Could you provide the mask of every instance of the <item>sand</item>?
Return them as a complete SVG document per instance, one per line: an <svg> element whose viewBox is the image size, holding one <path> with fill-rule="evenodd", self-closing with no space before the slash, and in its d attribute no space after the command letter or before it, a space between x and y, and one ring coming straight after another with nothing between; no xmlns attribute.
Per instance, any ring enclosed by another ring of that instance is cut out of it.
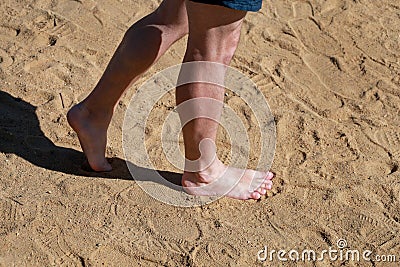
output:
<svg viewBox="0 0 400 267"><path fill-rule="evenodd" d="M124 95L119 104L109 132L108 156L113 159L114 171L108 174L91 173L80 166L83 158L76 135L66 123L66 113L72 105L85 97L96 83L127 28L158 5L159 1L71 0L0 1L0 266L281 266L295 266L294 262L259 261L256 254L266 246L270 250L311 249L318 251L337 247L337 240L345 239L349 249L372 250L374 255L396 255L400 261L400 171L400 113L400 2L390 0L315 0L305 1L265 0L261 12L248 14L243 27L241 41L231 65L253 79L268 101L277 124L277 144L272 168L276 173L274 189L260 201L237 201L225 198L204 206L188 208L176 207L158 201L147 194L132 179L123 160L122 137L123 119L130 100L139 86L156 72L182 61L186 39L181 40ZM153 111L146 143L155 168L176 176L179 171L168 162L160 149L159 140L164 113L174 108L173 94L168 94ZM321 262L315 262L315 266L396 266L395 263L380 264L376 259L358 262L326 259ZM252 126L251 117L233 95L227 95L227 102L247 124L251 136L257 136L257 128ZM222 154L230 147L222 133L218 142ZM257 152L253 153L250 165L257 161ZM311 267L310 261L297 264ZM251 144L256 152L257 141Z"/></svg>

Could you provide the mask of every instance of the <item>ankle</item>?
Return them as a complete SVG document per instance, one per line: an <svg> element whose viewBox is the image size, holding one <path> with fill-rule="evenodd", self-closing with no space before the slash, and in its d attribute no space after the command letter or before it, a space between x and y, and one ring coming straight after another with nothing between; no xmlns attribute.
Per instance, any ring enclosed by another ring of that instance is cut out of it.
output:
<svg viewBox="0 0 400 267"><path fill-rule="evenodd" d="M193 170L193 166L189 166L192 168L188 168L187 164L185 167L185 173L189 173L194 175L196 176L196 180L200 182L207 183L212 182L217 177L221 176L221 174L225 171L226 167L218 158L215 158L213 162L209 163L205 162L198 162L197 165L198 166L197 170Z"/></svg>
<svg viewBox="0 0 400 267"><path fill-rule="evenodd" d="M91 104L92 103L85 101L83 101L76 105L80 110L81 111L85 114L96 119L97 118L103 120L111 120L114 110L114 108L110 108Z"/></svg>

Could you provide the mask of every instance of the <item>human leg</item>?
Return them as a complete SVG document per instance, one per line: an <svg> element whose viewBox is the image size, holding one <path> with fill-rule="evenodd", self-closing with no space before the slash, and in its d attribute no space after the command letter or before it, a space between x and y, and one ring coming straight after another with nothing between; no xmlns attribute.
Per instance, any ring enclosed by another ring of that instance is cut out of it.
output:
<svg viewBox="0 0 400 267"><path fill-rule="evenodd" d="M122 41L113 56L104 73L92 92L83 101L72 108L67 115L68 121L72 128L76 131L83 150L92 169L96 171L108 171L112 169L105 157L105 153L107 138L107 131L116 104L123 93L127 89L131 83L136 81L145 71L159 59L171 45L182 37L187 34L188 29L185 2L182 0L164 0L155 11L137 22L128 29Z"/></svg>
<svg viewBox="0 0 400 267"><path fill-rule="evenodd" d="M188 116L194 118L182 126L185 148L185 155L186 159L185 170L182 180L182 184L188 193L196 195L224 195L237 199L257 199L266 194L266 190L272 188L272 173L260 172L252 170L244 170L226 166L215 156L215 142L217 133L219 117L222 111L224 92L224 87L213 84L196 82L185 84L176 89L176 100L181 120L186 122ZM239 40L241 25L246 12L218 6L186 2L189 22L189 37L184 62L203 61L213 62L228 65L236 49ZM179 111L179 105L191 100L198 100L183 110ZM213 72L214 70L198 68L195 72ZM215 71L224 76L224 68L216 67Z"/></svg>

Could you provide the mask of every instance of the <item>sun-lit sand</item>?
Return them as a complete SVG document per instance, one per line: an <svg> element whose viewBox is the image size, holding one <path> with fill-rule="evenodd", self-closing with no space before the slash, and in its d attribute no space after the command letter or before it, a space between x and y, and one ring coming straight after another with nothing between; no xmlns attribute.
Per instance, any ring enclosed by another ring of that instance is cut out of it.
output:
<svg viewBox="0 0 400 267"><path fill-rule="evenodd" d="M110 129L107 156L113 159L114 172L97 174L89 172L81 163L83 159L77 137L67 123L66 114L69 108L87 95L96 83L127 28L158 5L159 1L95 0L70 1L64 0L0 1L0 266L188 266L258 266L257 253L266 246L270 249L312 249L319 251L336 246L339 239L346 239L349 248L372 251L381 255L395 254L400 261L400 168L400 2L391 0L312 0L308 1L266 0L260 13L249 13L243 26L241 41L231 65L253 79L268 101L277 123L277 144L272 169L276 174L273 191L260 201L237 201L224 198L205 206L190 208L181 208L161 203L148 195L133 181L123 160L122 129L125 112L131 98L139 86L158 71L181 62L185 47L186 38L175 44L160 61L133 86L120 101ZM160 135L166 114L174 108L173 93L163 96L150 115L145 140L153 166L171 176L178 176L178 170L168 162L160 144ZM227 91L226 101L248 128L251 143L250 166L256 165L260 135L252 114L238 96ZM226 163L230 162L228 135L221 129L218 142L219 155ZM343 261L330 262L328 258L315 266L339 266ZM349 262L345 266L376 266L371 262ZM276 258L273 266L281 265Z"/></svg>

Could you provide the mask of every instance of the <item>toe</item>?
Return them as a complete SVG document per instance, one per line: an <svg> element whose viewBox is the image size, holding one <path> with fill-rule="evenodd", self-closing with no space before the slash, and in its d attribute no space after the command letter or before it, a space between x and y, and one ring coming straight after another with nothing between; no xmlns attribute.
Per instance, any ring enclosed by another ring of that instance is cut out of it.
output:
<svg viewBox="0 0 400 267"><path fill-rule="evenodd" d="M260 187L263 188L267 188L267 184L265 183L263 183L263 185L262 183Z"/></svg>
<svg viewBox="0 0 400 267"><path fill-rule="evenodd" d="M268 190L272 189L273 184L272 183L268 183L267 185L266 183L266 189Z"/></svg>
<svg viewBox="0 0 400 267"><path fill-rule="evenodd" d="M268 190L264 188L260 188L255 191L261 194L261 195L265 195L267 191Z"/></svg>
<svg viewBox="0 0 400 267"><path fill-rule="evenodd" d="M261 194L260 193L256 191L256 192L251 193L250 198L257 200L261 198Z"/></svg>
<svg viewBox="0 0 400 267"><path fill-rule="evenodd" d="M269 189L267 188L272 187L272 181L268 180L267 180L263 182L260 187L262 188Z"/></svg>
<svg viewBox="0 0 400 267"><path fill-rule="evenodd" d="M261 188L269 190L271 189L273 184L272 181L268 180L264 182L261 186Z"/></svg>

